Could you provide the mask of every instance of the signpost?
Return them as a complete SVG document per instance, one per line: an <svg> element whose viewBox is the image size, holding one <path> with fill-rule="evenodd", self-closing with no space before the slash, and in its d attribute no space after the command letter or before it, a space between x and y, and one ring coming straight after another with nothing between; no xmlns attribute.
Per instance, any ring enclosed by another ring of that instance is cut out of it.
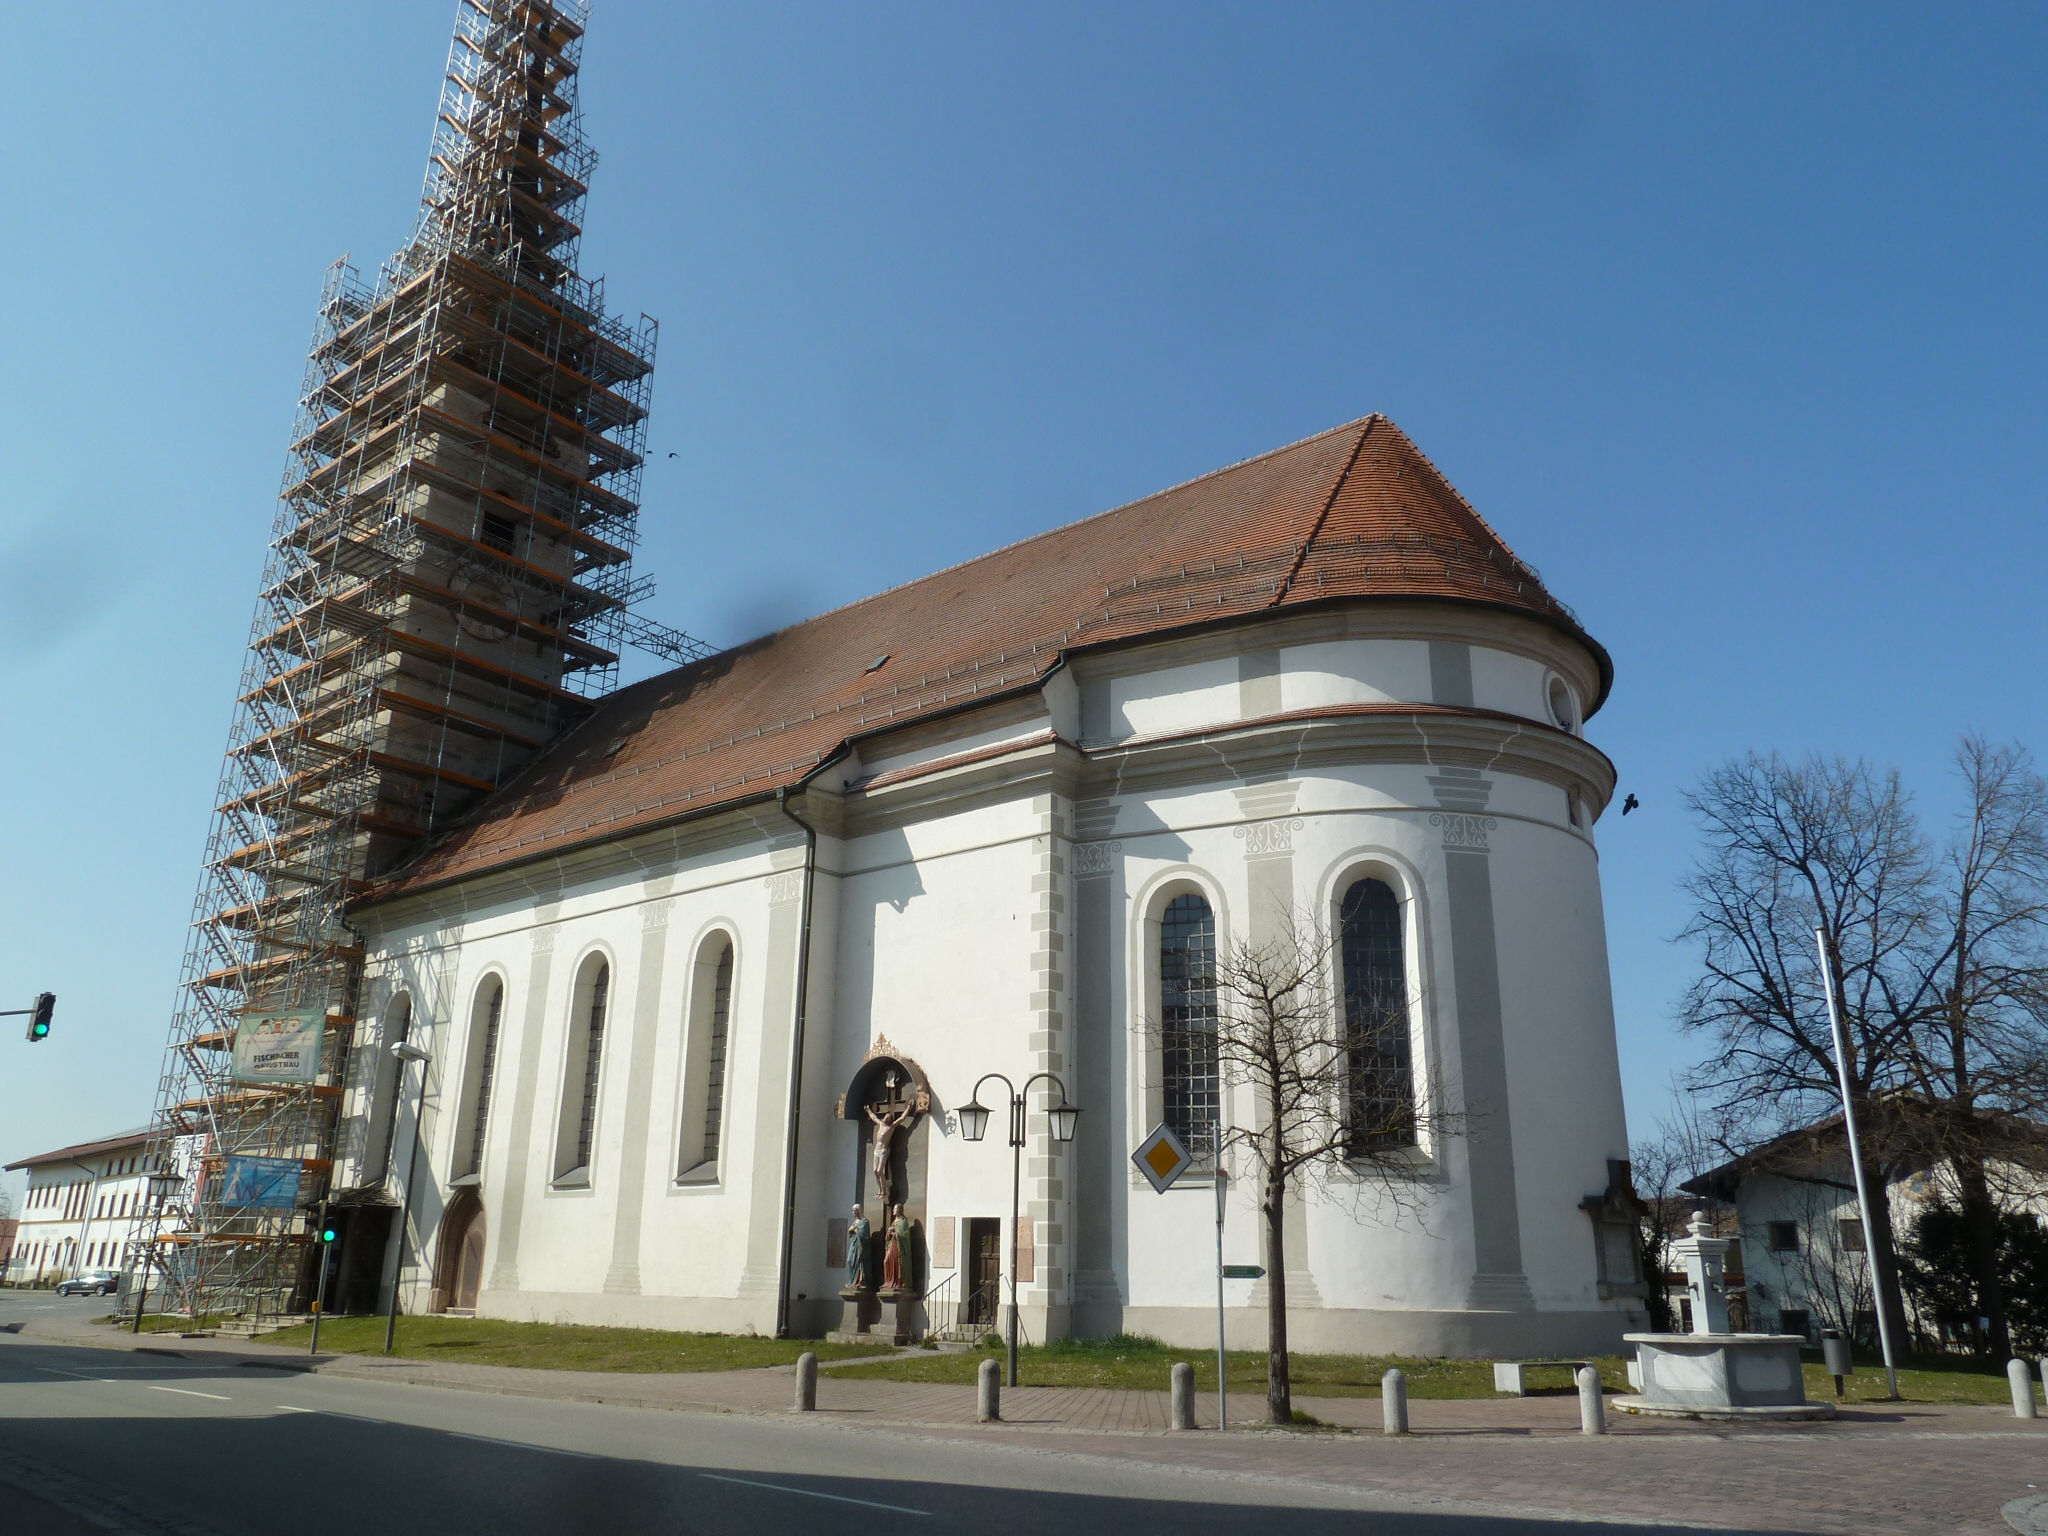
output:
<svg viewBox="0 0 2048 1536"><path fill-rule="evenodd" d="M1256 1266L1226 1266L1223 1261L1223 1237L1229 1175L1219 1166L1214 1173L1217 1293L1218 1429L1227 1431L1227 1357L1225 1339L1224 1279L1229 1278L1258 1278L1264 1271ZM1192 1155L1170 1127L1162 1123L1133 1151L1132 1160L1158 1193L1164 1193L1194 1162Z"/></svg>

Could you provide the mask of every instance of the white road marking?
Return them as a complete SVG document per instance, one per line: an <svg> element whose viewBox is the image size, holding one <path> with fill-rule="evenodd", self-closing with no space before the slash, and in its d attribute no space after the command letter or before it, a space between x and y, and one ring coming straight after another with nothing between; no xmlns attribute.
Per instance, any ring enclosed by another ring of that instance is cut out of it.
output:
<svg viewBox="0 0 2048 1536"><path fill-rule="evenodd" d="M930 1517L932 1512L861 1499L742 1478L699 1472L700 1478L839 1502L891 1512Z"/></svg>
<svg viewBox="0 0 2048 1536"><path fill-rule="evenodd" d="M113 1384L114 1378L88 1376L55 1368L41 1367L35 1367L39 1372L68 1377L79 1380L98 1382L104 1384Z"/></svg>
<svg viewBox="0 0 2048 1536"><path fill-rule="evenodd" d="M182 1395L187 1395L221 1401L232 1401L232 1398L223 1395L178 1388L145 1384L145 1389Z"/></svg>
<svg viewBox="0 0 2048 1536"><path fill-rule="evenodd" d="M318 1413L322 1410L286 1405L277 1405L276 1411L296 1413Z"/></svg>

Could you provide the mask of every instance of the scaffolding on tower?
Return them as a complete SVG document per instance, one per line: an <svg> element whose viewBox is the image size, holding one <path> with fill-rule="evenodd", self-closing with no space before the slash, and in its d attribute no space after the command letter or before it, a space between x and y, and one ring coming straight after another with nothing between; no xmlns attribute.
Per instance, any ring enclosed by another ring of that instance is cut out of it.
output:
<svg viewBox="0 0 2048 1536"><path fill-rule="evenodd" d="M711 649L632 610L652 589L632 568L656 323L608 314L601 284L577 273L581 206L596 156L579 132L576 77L588 6L580 0L461 0L419 218L408 244L368 283L343 260L327 273L217 797L158 1097L150 1156L175 1191L160 1203L149 1248L167 1311L260 1316L293 1310L307 1294L313 1213L331 1195L341 1094L357 1020L363 954L348 904L592 709L616 683L624 643L681 664ZM284 1041L296 1027L305 1050L253 1048L258 1025ZM396 1203L382 1187L345 1192L359 1202Z"/></svg>

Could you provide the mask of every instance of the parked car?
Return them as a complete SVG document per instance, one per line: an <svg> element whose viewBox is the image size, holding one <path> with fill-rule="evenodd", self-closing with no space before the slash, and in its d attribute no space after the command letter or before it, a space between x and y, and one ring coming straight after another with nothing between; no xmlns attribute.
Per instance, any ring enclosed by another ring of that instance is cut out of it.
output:
<svg viewBox="0 0 2048 1536"><path fill-rule="evenodd" d="M56 1294L61 1296L80 1295L114 1295L119 1288L121 1278L118 1272L106 1269L87 1270L61 1282L55 1288Z"/></svg>

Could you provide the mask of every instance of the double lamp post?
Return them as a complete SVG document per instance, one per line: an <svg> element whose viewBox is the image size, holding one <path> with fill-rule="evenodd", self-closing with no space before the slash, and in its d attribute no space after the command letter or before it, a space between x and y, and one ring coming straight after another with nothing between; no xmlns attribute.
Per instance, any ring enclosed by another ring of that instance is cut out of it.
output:
<svg viewBox="0 0 2048 1536"><path fill-rule="evenodd" d="M1007 1322L1007 1374L1010 1387L1018 1386L1018 1273L1021 1172L1021 1154L1024 1147L1027 1115L1026 1096L1040 1079L1051 1083L1059 1092L1059 1103L1047 1109L1055 1142L1068 1143L1073 1139L1080 1108L1070 1103L1063 1082L1052 1072L1039 1072L1028 1078L1020 1091L1002 1073L988 1073L978 1080L968 1102L956 1111L963 1139L979 1143L985 1134L992 1110L979 1102L979 1088L991 1080L1002 1081L1010 1095L1009 1144L1013 1152L1013 1188L1009 1256L1010 1304Z"/></svg>

